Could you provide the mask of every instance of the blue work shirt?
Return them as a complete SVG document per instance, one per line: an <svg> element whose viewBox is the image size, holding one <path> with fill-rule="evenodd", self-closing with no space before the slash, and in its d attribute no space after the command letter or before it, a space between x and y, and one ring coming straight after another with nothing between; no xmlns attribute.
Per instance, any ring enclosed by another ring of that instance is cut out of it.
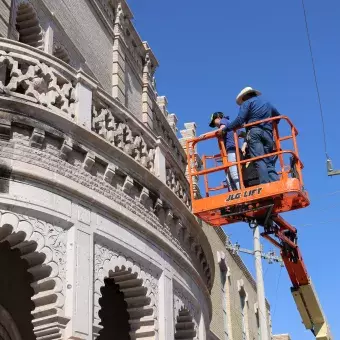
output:
<svg viewBox="0 0 340 340"><path fill-rule="evenodd" d="M256 96L249 99L241 104L240 108L239 113L235 120L230 123L227 130L232 130L240 127L244 124L250 123L273 117L281 115L277 110L271 103L260 96ZM272 131L272 122L268 122L255 126L258 126L264 129Z"/></svg>
<svg viewBox="0 0 340 340"><path fill-rule="evenodd" d="M227 152L228 151L230 151L235 150L234 133L231 129L231 131L229 130L228 132L227 128L230 124L230 122L229 117L223 117L220 121L220 125L224 125L225 127L224 129L223 127L224 135L224 140Z"/></svg>

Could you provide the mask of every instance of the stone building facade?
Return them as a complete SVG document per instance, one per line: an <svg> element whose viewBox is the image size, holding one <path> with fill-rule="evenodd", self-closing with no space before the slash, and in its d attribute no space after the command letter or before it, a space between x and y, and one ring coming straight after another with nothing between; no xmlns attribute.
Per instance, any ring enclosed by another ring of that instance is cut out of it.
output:
<svg viewBox="0 0 340 340"><path fill-rule="evenodd" d="M289 334L279 334L281 335L277 335L273 336L273 340L291 340L291 338Z"/></svg>
<svg viewBox="0 0 340 340"><path fill-rule="evenodd" d="M230 326L227 330L229 339L243 339L240 324L241 311L234 309L232 299L242 296L243 304L256 309L253 280L238 258L231 256L224 273L221 240L213 229L203 226L191 213L186 175L186 155L177 136L177 117L167 111L167 98L157 94L154 75L158 62L147 42L142 41L132 23L132 13L124 0L0 0L0 268L3 274L0 280L0 338L11 340L84 339L111 339L113 334L120 340L129 339L227 339L221 312L226 312ZM231 280L237 292L228 292L225 309L219 303L216 290L224 290L218 282ZM256 328L254 316L249 317L246 339L251 340Z"/></svg>

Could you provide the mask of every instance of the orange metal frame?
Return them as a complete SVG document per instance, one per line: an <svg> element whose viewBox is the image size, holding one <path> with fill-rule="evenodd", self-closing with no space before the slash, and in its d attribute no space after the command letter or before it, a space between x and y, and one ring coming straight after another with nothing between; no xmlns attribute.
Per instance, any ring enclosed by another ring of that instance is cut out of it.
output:
<svg viewBox="0 0 340 340"><path fill-rule="evenodd" d="M303 165L299 157L296 139L298 132L288 117L280 116L245 125L243 128L249 128L265 122L273 122L273 135L276 151L265 155L244 160L240 160L240 152L236 147L236 162L229 162L223 139L217 135L216 131L188 140L186 143L190 189L192 200L193 213L200 218L213 226L218 227L224 225L241 221L256 221L264 226L264 231L261 235L281 250L281 255L293 285L296 288L309 283L308 275L297 242L297 230L282 218L279 213L308 206L310 202L307 193L304 189L302 174ZM264 158L277 156L279 160L281 171L279 171L280 181L245 188L242 173L242 165L249 162L254 162ZM235 165L237 166L240 182L240 190L231 192L226 190L225 184L214 188L209 188L208 174L225 171L230 167ZM196 169L195 154L196 145L200 142L217 137L220 154L202 157L203 170ZM204 176L205 197L194 198L193 177ZM295 170L298 176L290 177L291 169L284 164L284 154L289 154L295 159ZM291 132L289 136L280 137L278 127L279 120L288 122ZM293 150L281 150L281 142L292 139L293 145ZM207 160L215 160L215 167L207 168ZM235 145L239 146L237 131L235 129L234 134ZM223 193L214 196L210 194L224 189ZM217 161L222 161L222 165L218 166Z"/></svg>
<svg viewBox="0 0 340 340"><path fill-rule="evenodd" d="M236 162L229 162L223 138L217 136L217 130L191 139L186 142L187 156L188 164L192 165L188 170L191 197L192 197L192 206L194 214L213 226L219 227L219 226L232 223L237 222L246 218L254 218L263 215L264 211L269 204L274 204L272 213L276 214L305 207L310 204L307 192L304 190L302 174L303 165L299 157L296 138L299 133L288 117L284 116L270 118L246 125L241 128L249 128L265 122L272 122L273 126L273 135L276 151L262 156L241 160L239 148L236 148ZM249 162L255 162L262 159L277 156L280 164L280 180L276 182L245 188L243 181L242 166ZM231 192L227 190L225 185L209 188L208 175L219 172L225 172L233 165L237 166L240 182L240 190ZM200 170L195 167L195 149L197 144L213 138L217 138L220 153L216 155L202 157L203 168ZM194 199L193 177L203 176L204 180L205 197ZM291 167L284 164L284 157L285 153L291 155L295 161L296 178L290 177ZM288 122L290 129L290 135L282 137L279 136L278 122L279 120ZM288 140L292 140L293 144L293 150L282 150L281 143ZM210 168L207 167L207 160L215 160L215 166ZM239 145L238 139L237 128L234 132L235 145ZM210 195L218 191L224 191L220 194ZM217 165L218 161L222 162L222 165Z"/></svg>

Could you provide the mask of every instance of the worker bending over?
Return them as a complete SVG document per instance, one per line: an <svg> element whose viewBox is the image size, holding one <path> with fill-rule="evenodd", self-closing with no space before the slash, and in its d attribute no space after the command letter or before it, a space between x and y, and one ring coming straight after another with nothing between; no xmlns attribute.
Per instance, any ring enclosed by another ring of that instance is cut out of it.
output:
<svg viewBox="0 0 340 340"><path fill-rule="evenodd" d="M226 132L226 130L230 123L229 117L225 117L222 112L216 112L211 115L210 123L209 126L213 128L218 127L224 139L225 146L227 152L228 162L236 162L236 148L234 138L233 131ZM238 173L236 164L228 168L226 179L228 185L231 190L240 190L240 185Z"/></svg>
<svg viewBox="0 0 340 340"><path fill-rule="evenodd" d="M246 124L281 115L271 103L264 99L262 97L260 92L250 87L246 87L237 96L236 101L240 108L239 113L235 120L229 123L226 128L227 131L231 131L237 128L241 127ZM267 122L247 128L247 136L246 138L249 149L249 153L252 158L268 154L273 152L274 147L272 122ZM279 178L275 168L275 164L277 157L266 157L255 162L255 166L258 172L260 183L267 183L279 180Z"/></svg>

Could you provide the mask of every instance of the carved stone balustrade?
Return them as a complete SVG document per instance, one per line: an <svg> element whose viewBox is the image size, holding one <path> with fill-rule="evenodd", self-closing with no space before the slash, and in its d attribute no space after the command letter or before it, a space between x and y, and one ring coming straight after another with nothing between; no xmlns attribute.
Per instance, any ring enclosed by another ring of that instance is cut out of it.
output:
<svg viewBox="0 0 340 340"><path fill-rule="evenodd" d="M76 72L65 64L61 64L58 59L38 51L34 48L12 41L5 39L0 39L0 65L1 69L0 80L0 91L2 95L9 95L45 107L58 114L66 116L68 119L75 120L77 99L76 92L77 76Z"/></svg>

